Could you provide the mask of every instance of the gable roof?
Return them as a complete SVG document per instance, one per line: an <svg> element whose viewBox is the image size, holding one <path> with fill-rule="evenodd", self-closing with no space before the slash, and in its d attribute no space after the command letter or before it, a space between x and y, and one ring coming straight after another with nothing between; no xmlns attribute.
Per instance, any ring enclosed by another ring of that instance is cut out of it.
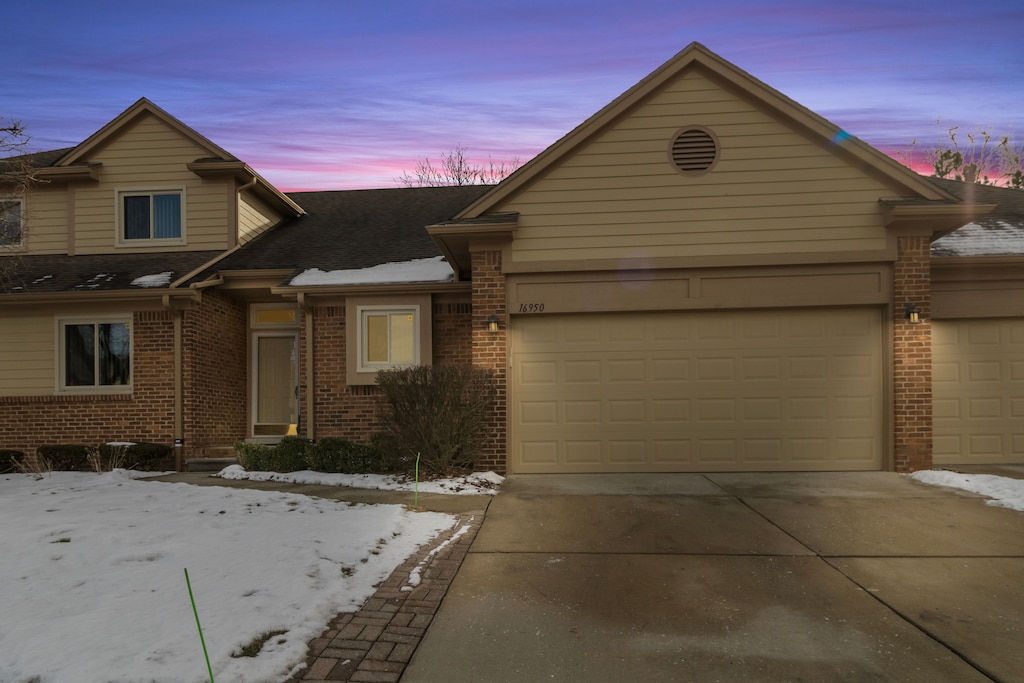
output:
<svg viewBox="0 0 1024 683"><path fill-rule="evenodd" d="M286 270L291 273L280 283L286 286L295 275L314 268L324 271L361 269L384 264L436 257L443 254L424 228L428 224L448 219L488 190L492 186L468 186L403 188L289 193L289 197L306 208L306 215L287 221L253 240L197 275L191 282L198 282L227 271Z"/></svg>
<svg viewBox="0 0 1024 683"><path fill-rule="evenodd" d="M459 220L476 218L487 212L500 209L501 205L616 121L627 115L667 84L692 69L697 69L722 86L772 112L777 117L800 129L807 137L815 139L848 161L877 176L889 185L923 199L949 202L956 199L943 188L930 183L918 174L844 131L837 126L720 57L701 44L694 42L530 161L455 217Z"/></svg>
<svg viewBox="0 0 1024 683"><path fill-rule="evenodd" d="M287 213L300 216L302 209L241 160L165 111L144 96L85 140L72 148L31 155L37 163L36 177L53 180L76 178L96 178L95 172L97 164L88 163L89 156L109 141L117 137L123 129L143 115L153 116L201 149L203 154L188 165L189 170L202 177L233 176L242 184L250 184L251 189Z"/></svg>
<svg viewBox="0 0 1024 683"><path fill-rule="evenodd" d="M238 159L225 150L180 121L143 96L124 111L52 164L57 167L69 166L78 162L119 133L123 128L142 115L149 114L159 119L199 147L205 150L208 156L231 161L238 161Z"/></svg>

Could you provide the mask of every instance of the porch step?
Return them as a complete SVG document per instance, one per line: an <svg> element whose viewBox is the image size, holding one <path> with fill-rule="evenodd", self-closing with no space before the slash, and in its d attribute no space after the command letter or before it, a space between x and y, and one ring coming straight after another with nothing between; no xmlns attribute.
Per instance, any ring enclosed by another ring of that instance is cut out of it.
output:
<svg viewBox="0 0 1024 683"><path fill-rule="evenodd" d="M192 458L186 459L185 468L187 472L218 472L228 466L239 464L237 457L211 457L209 458Z"/></svg>

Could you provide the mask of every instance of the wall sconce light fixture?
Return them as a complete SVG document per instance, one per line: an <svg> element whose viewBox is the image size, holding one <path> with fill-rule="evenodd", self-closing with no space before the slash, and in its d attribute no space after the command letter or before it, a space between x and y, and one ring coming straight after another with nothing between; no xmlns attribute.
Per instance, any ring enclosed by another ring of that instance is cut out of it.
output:
<svg viewBox="0 0 1024 683"><path fill-rule="evenodd" d="M922 322L920 309L913 304L907 304L905 310L905 319L909 321L912 324L918 324Z"/></svg>
<svg viewBox="0 0 1024 683"><path fill-rule="evenodd" d="M489 332L493 334L499 332L499 317L495 314L491 314L487 319L487 327Z"/></svg>

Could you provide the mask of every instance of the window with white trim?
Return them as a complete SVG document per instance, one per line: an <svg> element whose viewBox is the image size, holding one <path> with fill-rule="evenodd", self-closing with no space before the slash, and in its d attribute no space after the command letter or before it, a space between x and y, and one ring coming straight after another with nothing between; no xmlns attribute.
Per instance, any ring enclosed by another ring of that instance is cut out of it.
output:
<svg viewBox="0 0 1024 683"><path fill-rule="evenodd" d="M58 320L60 380L60 389L65 391L88 390L127 390L131 389L132 341L130 318L111 318L92 320Z"/></svg>
<svg viewBox="0 0 1024 683"><path fill-rule="evenodd" d="M133 245L145 242L183 242L185 236L183 217L183 190L168 190L146 191L122 191L118 193L118 211L119 217L118 242L122 244Z"/></svg>
<svg viewBox="0 0 1024 683"><path fill-rule="evenodd" d="M382 369L413 366L419 364L419 306L403 307L373 306L359 306L358 310L359 330L358 335L359 351L358 372L375 372Z"/></svg>
<svg viewBox="0 0 1024 683"><path fill-rule="evenodd" d="M21 245L23 238L23 199L9 197L0 199L0 246L12 247Z"/></svg>

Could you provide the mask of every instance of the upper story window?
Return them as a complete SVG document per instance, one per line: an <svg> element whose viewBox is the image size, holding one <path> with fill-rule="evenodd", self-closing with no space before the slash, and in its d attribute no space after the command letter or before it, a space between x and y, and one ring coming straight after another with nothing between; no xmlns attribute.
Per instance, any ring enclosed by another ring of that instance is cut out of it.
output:
<svg viewBox="0 0 1024 683"><path fill-rule="evenodd" d="M183 205L184 191L178 190L125 191L119 192L119 225L118 242L123 245L135 245L149 241L174 242L184 243Z"/></svg>
<svg viewBox="0 0 1024 683"><path fill-rule="evenodd" d="M23 203L21 199L13 198L0 198L0 247L21 246L23 238Z"/></svg>

